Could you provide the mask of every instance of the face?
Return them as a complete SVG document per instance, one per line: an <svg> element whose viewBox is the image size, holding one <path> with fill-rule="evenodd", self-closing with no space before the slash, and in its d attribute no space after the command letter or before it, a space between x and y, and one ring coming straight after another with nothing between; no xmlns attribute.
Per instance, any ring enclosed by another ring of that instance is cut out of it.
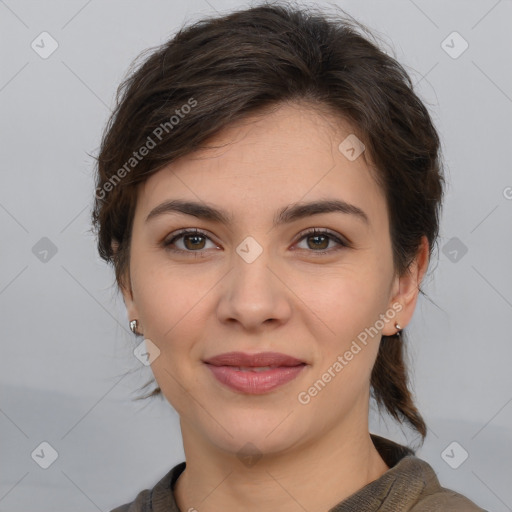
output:
<svg viewBox="0 0 512 512"><path fill-rule="evenodd" d="M418 278L400 279L394 275L388 216L384 194L371 176L363 154L354 160L338 147L352 132L349 124L320 115L311 107L286 105L267 115L234 124L208 142L213 147L185 157L154 174L140 187L133 227L130 266L131 291L122 291L130 319L137 318L145 340L151 340L150 353L158 354L150 366L165 397L179 413L183 428L205 443L234 453L250 441L263 453L276 453L312 441L334 428L342 431L367 426L370 377L382 334L395 334L395 321L403 328L411 317L416 302ZM234 351L252 354L269 351L290 355L305 363L292 380L266 392L253 393L235 390L219 381L204 361L214 356ZM163 203L177 200L196 203L224 212L224 220L168 210L148 214ZM307 211L307 215L288 215L294 206L325 201L341 201L357 208L343 211Z"/></svg>

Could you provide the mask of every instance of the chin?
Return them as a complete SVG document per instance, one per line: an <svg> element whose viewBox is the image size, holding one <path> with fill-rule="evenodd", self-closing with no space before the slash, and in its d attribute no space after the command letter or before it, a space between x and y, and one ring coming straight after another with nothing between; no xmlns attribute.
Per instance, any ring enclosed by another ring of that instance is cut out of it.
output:
<svg viewBox="0 0 512 512"><path fill-rule="evenodd" d="M255 411L255 415L243 415L236 420L229 421L230 415L224 415L222 424L228 432L215 423L215 427L210 424L205 428L212 428L206 435L213 444L226 451L241 456L244 451L253 452L260 454L276 454L288 450L298 442L305 434L289 430L292 424L283 421L287 414L277 414L263 418L261 411Z"/></svg>

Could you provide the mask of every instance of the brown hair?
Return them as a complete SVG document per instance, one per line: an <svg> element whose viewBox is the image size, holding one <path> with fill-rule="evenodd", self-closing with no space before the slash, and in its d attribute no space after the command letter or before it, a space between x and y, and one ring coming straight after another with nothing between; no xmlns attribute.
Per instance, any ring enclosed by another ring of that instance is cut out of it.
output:
<svg viewBox="0 0 512 512"><path fill-rule="evenodd" d="M430 255L437 240L443 185L439 138L426 108L413 90L411 79L399 63L380 49L374 36L362 25L346 14L332 16L311 7L300 9L272 2L241 10L214 19L204 19L179 30L175 37L155 49L138 68L121 83L117 91L116 107L105 128L97 163L95 205L91 216L98 233L98 251L103 259L114 265L118 286L129 286L130 241L138 184L171 162L198 149L209 138L231 123L252 114L260 114L285 102L304 102L348 121L364 144L377 172L375 177L385 193L389 215L394 267L397 275L404 275L417 254L423 235L428 238ZM425 439L426 424L415 406L408 384L403 331L401 336L383 336L371 377L372 397L401 423L407 422ZM138 399L162 393L158 387L150 394Z"/></svg>

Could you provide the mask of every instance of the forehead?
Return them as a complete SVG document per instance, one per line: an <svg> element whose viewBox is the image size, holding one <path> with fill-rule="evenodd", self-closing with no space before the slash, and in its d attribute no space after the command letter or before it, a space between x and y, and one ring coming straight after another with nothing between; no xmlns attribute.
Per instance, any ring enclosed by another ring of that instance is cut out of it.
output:
<svg viewBox="0 0 512 512"><path fill-rule="evenodd" d="M307 202L326 197L337 198L356 205L366 211L372 223L386 217L386 206L383 192L372 177L367 162L371 162L365 152L352 161L338 146L355 135L350 124L309 107L286 104L274 111L249 117L228 126L204 143L202 148L173 162L153 175L141 185L136 212L144 216L161 202L177 198L216 204L238 216L272 215L278 210L291 203Z"/></svg>

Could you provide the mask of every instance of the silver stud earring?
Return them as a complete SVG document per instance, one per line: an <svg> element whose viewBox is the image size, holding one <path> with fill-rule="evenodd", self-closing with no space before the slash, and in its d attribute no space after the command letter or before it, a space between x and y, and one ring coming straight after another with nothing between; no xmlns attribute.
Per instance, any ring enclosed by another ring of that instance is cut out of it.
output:
<svg viewBox="0 0 512 512"><path fill-rule="evenodd" d="M137 329L138 325L138 321L139 320L135 319L131 321L130 322L130 327L131 331L135 334L138 334Z"/></svg>
<svg viewBox="0 0 512 512"><path fill-rule="evenodd" d="M399 324L395 322L395 327L397 330L396 335L400 335L402 329L400 325Z"/></svg>

